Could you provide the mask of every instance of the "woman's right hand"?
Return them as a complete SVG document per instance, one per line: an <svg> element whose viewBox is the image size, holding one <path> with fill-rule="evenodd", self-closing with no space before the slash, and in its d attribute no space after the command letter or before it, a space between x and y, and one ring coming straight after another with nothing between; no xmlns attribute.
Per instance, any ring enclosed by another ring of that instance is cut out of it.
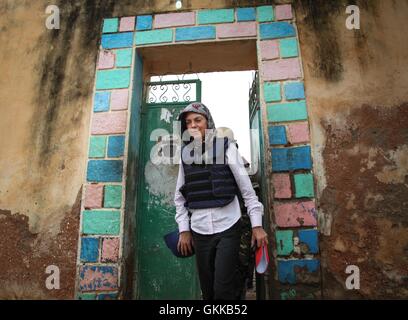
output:
<svg viewBox="0 0 408 320"><path fill-rule="evenodd" d="M179 241L177 245L177 248L180 253L185 256L191 254L193 251L193 242L192 235L190 231L183 231L185 232L181 232L179 236Z"/></svg>

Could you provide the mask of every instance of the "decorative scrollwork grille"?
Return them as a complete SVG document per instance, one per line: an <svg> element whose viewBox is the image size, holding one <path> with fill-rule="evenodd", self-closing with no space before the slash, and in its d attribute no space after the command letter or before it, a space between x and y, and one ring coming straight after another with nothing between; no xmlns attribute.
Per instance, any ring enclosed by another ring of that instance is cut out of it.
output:
<svg viewBox="0 0 408 320"><path fill-rule="evenodd" d="M199 87L198 82L201 80L185 80L183 81L171 81L149 82L146 85L146 98L145 102L148 104L154 104L187 103L199 100L199 95L198 91Z"/></svg>

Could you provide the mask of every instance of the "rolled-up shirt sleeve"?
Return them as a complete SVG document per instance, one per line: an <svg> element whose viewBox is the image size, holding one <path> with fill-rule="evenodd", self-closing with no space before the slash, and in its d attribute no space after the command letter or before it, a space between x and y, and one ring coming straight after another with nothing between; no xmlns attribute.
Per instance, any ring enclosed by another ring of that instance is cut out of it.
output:
<svg viewBox="0 0 408 320"><path fill-rule="evenodd" d="M245 168L241 157L237 148L234 143L231 143L228 148L226 154L228 164L233 174L242 196L253 228L255 227L262 226L262 217L264 212L264 208L261 202L259 201L254 189L253 189L251 181Z"/></svg>
<svg viewBox="0 0 408 320"><path fill-rule="evenodd" d="M177 180L175 193L174 200L176 211L175 219L178 225L179 231L180 233L186 231L190 231L189 217L187 208L184 205L186 201L184 197L180 191L180 189L184 184L185 180L184 175L184 171L182 163L180 161L178 177Z"/></svg>

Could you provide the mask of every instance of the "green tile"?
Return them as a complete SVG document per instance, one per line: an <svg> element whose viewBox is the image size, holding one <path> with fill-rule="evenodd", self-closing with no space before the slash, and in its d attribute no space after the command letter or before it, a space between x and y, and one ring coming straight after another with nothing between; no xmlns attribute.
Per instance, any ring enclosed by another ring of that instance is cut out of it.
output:
<svg viewBox="0 0 408 320"><path fill-rule="evenodd" d="M281 87L279 82L265 82L264 85L264 97L266 102L272 102L281 101Z"/></svg>
<svg viewBox="0 0 408 320"><path fill-rule="evenodd" d="M92 158L101 158L105 157L106 149L106 136L91 136L90 140L89 153L89 157Z"/></svg>
<svg viewBox="0 0 408 320"><path fill-rule="evenodd" d="M107 208L119 208L121 207L122 199L122 186L112 185L106 185L104 189L104 207Z"/></svg>
<svg viewBox="0 0 408 320"><path fill-rule="evenodd" d="M279 40L280 51L281 55L282 58L295 57L299 56L298 55L298 50L297 39L295 38L292 38L288 39L283 39Z"/></svg>
<svg viewBox="0 0 408 320"><path fill-rule="evenodd" d="M268 121L275 122L293 121L300 120L306 120L307 118L306 101L298 101L300 102L286 103L272 105L268 105L267 108Z"/></svg>
<svg viewBox="0 0 408 320"><path fill-rule="evenodd" d="M311 174L295 174L294 176L295 188L295 196L296 198L307 197L314 197L314 192L313 175Z"/></svg>
<svg viewBox="0 0 408 320"><path fill-rule="evenodd" d="M78 295L78 300L96 300L96 294L94 293L83 293Z"/></svg>
<svg viewBox="0 0 408 320"><path fill-rule="evenodd" d="M135 41L136 45L140 45L149 44L159 43L172 42L173 40L173 29L159 29L161 30L144 31L140 31L136 32L135 37Z"/></svg>
<svg viewBox="0 0 408 320"><path fill-rule="evenodd" d="M119 21L118 18L110 18L108 19L104 19L103 26L103 33L110 33L117 32L118 30Z"/></svg>
<svg viewBox="0 0 408 320"><path fill-rule="evenodd" d="M83 234L111 235L119 235L120 229L120 210L112 210L108 211L102 210L84 210L83 213L82 226L82 230Z"/></svg>
<svg viewBox="0 0 408 320"><path fill-rule="evenodd" d="M259 6L261 7L257 7L257 18L258 22L267 22L274 21L274 10L272 6Z"/></svg>
<svg viewBox="0 0 408 320"><path fill-rule="evenodd" d="M283 230L277 230L276 233L276 240L277 254L281 256L285 256L289 255L293 252L294 248L293 241L293 231L291 230L287 230L281 231Z"/></svg>
<svg viewBox="0 0 408 320"><path fill-rule="evenodd" d="M202 10L198 11L198 24L224 23L229 23L234 22L234 9L212 9L208 10Z"/></svg>
<svg viewBox="0 0 408 320"><path fill-rule="evenodd" d="M116 67L127 67L131 66L132 62L132 57L133 49L123 49L121 50L117 50L116 53Z"/></svg>

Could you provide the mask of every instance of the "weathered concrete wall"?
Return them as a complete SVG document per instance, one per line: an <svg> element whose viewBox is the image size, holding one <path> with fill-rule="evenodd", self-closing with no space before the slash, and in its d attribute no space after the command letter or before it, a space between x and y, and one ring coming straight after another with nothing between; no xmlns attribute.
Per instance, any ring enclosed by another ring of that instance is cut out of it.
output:
<svg viewBox="0 0 408 320"><path fill-rule="evenodd" d="M101 33L102 19L107 17L133 15L174 10L174 4L162 0L152 1L108 0L92 1L88 0L68 1L59 0L53 3L61 9L61 30L48 30L45 26L47 1L7 0L0 3L0 40L2 45L0 51L0 107L1 111L0 124L0 210L0 267L2 271L0 278L0 298L73 298L79 222L81 186L85 172L91 105L99 38ZM217 8L255 4L251 1L203 1L191 0L185 2L184 9ZM61 273L61 289L52 291L45 289L45 267L52 264L59 266Z"/></svg>
<svg viewBox="0 0 408 320"><path fill-rule="evenodd" d="M361 11L361 30L348 31L345 26L345 7L340 0L333 3L330 1L296 1L296 10L304 67L307 98L311 125L312 143L319 203L320 227L324 235L320 242L322 258L323 298L407 298L408 236L408 127L408 44L405 40L408 28L404 22L408 16L408 1L356 1ZM345 271L347 265L357 265L360 270L361 283L359 292L346 290L345 281L348 275Z"/></svg>
<svg viewBox="0 0 408 320"><path fill-rule="evenodd" d="M407 297L407 221L408 183L407 178L408 156L408 94L406 87L408 80L408 46L405 40L407 32L408 0L356 1L361 9L361 31L348 31L345 27L344 1L298 0L294 2L303 58L318 195L322 217L320 226L326 234L321 241L324 298ZM92 93L101 23L104 17L134 15L173 10L168 1L61 1L55 1L61 10L61 29L52 31L45 29L47 1L12 0L0 2L0 94L1 98L0 139L0 270L0 298L73 298L78 235L81 186L84 179ZM185 1L184 9L215 8L265 4L273 1L191 1ZM359 265L361 274L361 291L345 291L345 269L348 264ZM59 266L61 273L61 290L50 291L45 288L45 267L52 264Z"/></svg>

